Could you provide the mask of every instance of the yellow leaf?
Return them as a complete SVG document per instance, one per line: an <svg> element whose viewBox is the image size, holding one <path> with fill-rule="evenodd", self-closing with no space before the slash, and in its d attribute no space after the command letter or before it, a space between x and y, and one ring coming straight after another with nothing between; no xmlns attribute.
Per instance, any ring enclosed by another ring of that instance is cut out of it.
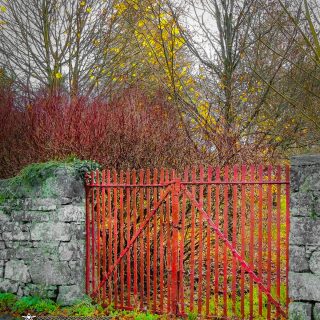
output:
<svg viewBox="0 0 320 320"><path fill-rule="evenodd" d="M94 74L93 76L92 74L90 77L91 80L94 80L95 78Z"/></svg>
<svg viewBox="0 0 320 320"><path fill-rule="evenodd" d="M88 7L86 10L87 13L91 13L92 9L91 7Z"/></svg>
<svg viewBox="0 0 320 320"><path fill-rule="evenodd" d="M81 1L80 4L80 6L85 6L86 4L86 2L85 1Z"/></svg>
<svg viewBox="0 0 320 320"><path fill-rule="evenodd" d="M3 13L6 12L7 8L4 6L0 6L1 13L2 11Z"/></svg>
<svg viewBox="0 0 320 320"><path fill-rule="evenodd" d="M179 29L177 27L173 27L172 30L172 34L174 35L178 35L179 33Z"/></svg>
<svg viewBox="0 0 320 320"><path fill-rule="evenodd" d="M239 98L243 101L241 102L247 102L248 98L246 97L241 97Z"/></svg>
<svg viewBox="0 0 320 320"><path fill-rule="evenodd" d="M62 78L62 74L59 72L58 71L55 75L56 78L58 79Z"/></svg>
<svg viewBox="0 0 320 320"><path fill-rule="evenodd" d="M118 14L120 15L125 11L126 11L127 8L125 4L124 3L120 3L115 5L115 9L116 9Z"/></svg>

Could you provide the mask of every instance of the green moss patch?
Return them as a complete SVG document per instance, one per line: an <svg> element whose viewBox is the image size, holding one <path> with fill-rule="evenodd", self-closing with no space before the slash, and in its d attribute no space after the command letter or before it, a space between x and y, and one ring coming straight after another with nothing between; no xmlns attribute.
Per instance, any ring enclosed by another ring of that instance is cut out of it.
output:
<svg viewBox="0 0 320 320"><path fill-rule="evenodd" d="M50 195L50 181L54 179L58 172L72 175L79 179L83 179L86 173L100 168L99 164L93 161L84 160L80 160L74 157L70 157L61 161L55 160L42 163L37 163L31 164L22 169L18 175L14 177L0 181L0 205L11 199L23 198L28 196L32 196L34 192L41 187L44 194L44 197Z"/></svg>

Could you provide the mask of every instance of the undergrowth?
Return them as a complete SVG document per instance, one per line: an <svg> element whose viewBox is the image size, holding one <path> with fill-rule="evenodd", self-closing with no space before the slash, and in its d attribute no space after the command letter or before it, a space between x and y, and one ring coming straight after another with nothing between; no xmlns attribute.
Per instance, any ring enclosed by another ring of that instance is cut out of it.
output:
<svg viewBox="0 0 320 320"><path fill-rule="evenodd" d="M4 313L8 313L18 318L29 313L33 315L67 316L89 317L100 316L109 316L113 318L144 320L154 320L162 318L161 316L147 312L145 313L137 310L129 311L123 311L115 309L112 304L105 308L104 308L99 304L94 303L89 297L87 297L71 306L64 307L49 299L45 299L35 296L28 296L20 298L11 293L0 293L0 314Z"/></svg>

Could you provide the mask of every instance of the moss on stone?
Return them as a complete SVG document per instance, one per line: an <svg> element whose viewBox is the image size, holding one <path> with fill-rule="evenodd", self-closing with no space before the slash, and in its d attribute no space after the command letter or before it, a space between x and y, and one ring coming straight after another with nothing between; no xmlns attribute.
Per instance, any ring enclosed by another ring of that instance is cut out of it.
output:
<svg viewBox="0 0 320 320"><path fill-rule="evenodd" d="M100 168L100 165L94 161L82 160L73 157L60 161L54 160L42 163L34 163L29 165L22 169L18 175L8 179L0 180L0 205L11 199L23 198L37 194L41 194L42 199L43 198L52 196L52 189L54 185L55 179L58 175L69 175L73 176L77 179L83 179L86 172L92 171Z"/></svg>

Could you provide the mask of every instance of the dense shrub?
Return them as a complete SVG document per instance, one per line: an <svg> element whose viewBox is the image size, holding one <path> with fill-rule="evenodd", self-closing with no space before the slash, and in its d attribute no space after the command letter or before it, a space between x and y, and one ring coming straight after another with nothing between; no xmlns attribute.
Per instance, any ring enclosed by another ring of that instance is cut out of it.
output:
<svg viewBox="0 0 320 320"><path fill-rule="evenodd" d="M26 165L32 163L64 158L72 155L82 159L89 159L99 162L103 167L120 169L164 166L176 168L195 162L194 149L180 123L178 114L162 92L153 97L148 97L137 89L129 89L119 97L107 103L101 99L90 100L83 97L72 100L62 94L55 97L39 96L31 103L21 108L17 108L12 99L0 105L0 126L1 131L0 148L0 178L9 177L15 174Z"/></svg>

